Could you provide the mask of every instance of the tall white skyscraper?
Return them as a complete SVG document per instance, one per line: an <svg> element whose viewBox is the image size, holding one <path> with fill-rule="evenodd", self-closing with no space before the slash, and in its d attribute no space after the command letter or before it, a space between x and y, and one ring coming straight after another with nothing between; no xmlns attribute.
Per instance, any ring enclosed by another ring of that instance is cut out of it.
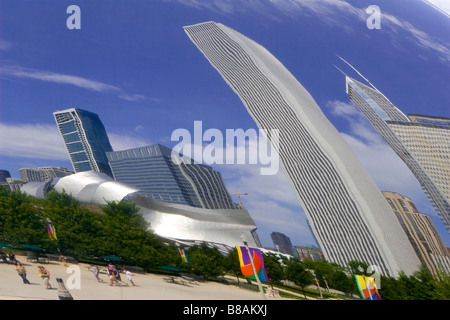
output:
<svg viewBox="0 0 450 320"><path fill-rule="evenodd" d="M407 116L390 102L381 92L347 76L346 77L346 89L350 99L371 123L380 135L405 163L418 180L441 219L447 231L450 233L450 119L417 115Z"/></svg>
<svg viewBox="0 0 450 320"><path fill-rule="evenodd" d="M287 69L263 47L235 31L221 24L213 22L208 22L189 26L184 28L189 37L240 98L259 128L271 132L277 130L280 134L280 145L277 149L282 166L308 218L312 230L327 260L346 266L350 260L360 260L379 267L380 273L396 276L401 269L409 275L417 269L420 263L393 212L370 176L336 129L327 119L311 96ZM266 138L275 147L270 135Z"/></svg>

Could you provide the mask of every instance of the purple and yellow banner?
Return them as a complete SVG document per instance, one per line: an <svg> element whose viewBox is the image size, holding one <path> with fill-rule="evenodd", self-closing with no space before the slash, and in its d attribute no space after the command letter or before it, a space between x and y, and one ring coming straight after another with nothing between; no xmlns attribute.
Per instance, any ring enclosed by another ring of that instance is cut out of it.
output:
<svg viewBox="0 0 450 320"><path fill-rule="evenodd" d="M242 274L246 277L252 279L256 279L253 270L250 259L249 253L246 247L242 246L236 246L239 257L241 269ZM250 253L252 256L255 269L259 279L264 282L269 282L269 279L267 275L264 267L264 263L261 251L255 248L249 248Z"/></svg>
<svg viewBox="0 0 450 320"><path fill-rule="evenodd" d="M354 275L358 288L359 291L363 299L368 300L381 300L381 297L377 289L374 278L370 277L366 277L359 275Z"/></svg>

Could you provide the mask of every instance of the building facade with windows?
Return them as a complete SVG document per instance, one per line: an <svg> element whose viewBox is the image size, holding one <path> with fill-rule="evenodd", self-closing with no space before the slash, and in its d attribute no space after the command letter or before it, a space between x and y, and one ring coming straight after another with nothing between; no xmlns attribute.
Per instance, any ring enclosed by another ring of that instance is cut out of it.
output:
<svg viewBox="0 0 450 320"><path fill-rule="evenodd" d="M443 271L450 274L450 256L447 249L434 224L430 216L419 212L413 202L407 197L395 192L383 191L384 196L393 209L395 214L406 233L417 255L422 263L434 276L438 276L439 272Z"/></svg>
<svg viewBox="0 0 450 320"><path fill-rule="evenodd" d="M287 69L263 47L239 33L219 23L207 22L184 27L188 36L239 97L259 128L269 133L267 139L279 154L281 166L286 174L308 218L311 228L326 259L344 266L351 260L359 260L378 266L380 273L396 276L401 269L407 274L414 272L420 263L398 221L376 185L364 167L333 125L328 120L312 97ZM274 142L270 134L273 130L279 132L279 146Z"/></svg>
<svg viewBox="0 0 450 320"><path fill-rule="evenodd" d="M287 254L294 256L293 247L292 243L289 237L282 233L278 232L272 232L271 234L271 238L275 247L279 252Z"/></svg>
<svg viewBox="0 0 450 320"><path fill-rule="evenodd" d="M130 185L139 189L142 194L149 198L169 203L175 203L210 209L235 209L234 203L226 188L220 173L207 166L195 163L191 160L186 158L178 164L172 160L172 149L159 144L119 151L108 152L107 157L113 176L116 181Z"/></svg>
<svg viewBox="0 0 450 320"><path fill-rule="evenodd" d="M409 117L391 103L381 92L347 76L346 77L346 90L351 101L363 114L369 121L380 135L402 160L415 176L441 219L447 231L450 232L450 124L450 119L415 115Z"/></svg>
<svg viewBox="0 0 450 320"><path fill-rule="evenodd" d="M92 171L101 172L112 176L110 169L107 162L106 152L113 151L108 137L105 128L98 115L89 111L73 108L55 112L53 114L60 133L63 139L71 161L73 168L76 172Z"/></svg>
<svg viewBox="0 0 450 320"><path fill-rule="evenodd" d="M39 168L23 168L19 169L19 173L22 180L26 182L35 181L43 181L54 178L66 176L75 173L65 168L57 167L41 167Z"/></svg>

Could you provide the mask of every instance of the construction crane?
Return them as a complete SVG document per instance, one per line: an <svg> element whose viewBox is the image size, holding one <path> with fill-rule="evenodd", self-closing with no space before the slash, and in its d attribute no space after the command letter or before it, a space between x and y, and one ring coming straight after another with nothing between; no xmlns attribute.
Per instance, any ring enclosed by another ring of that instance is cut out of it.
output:
<svg viewBox="0 0 450 320"><path fill-rule="evenodd" d="M245 196L249 194L247 193L235 193L232 195L236 195L238 197L241 208L244 208L243 204L240 197L241 196L245 195Z"/></svg>

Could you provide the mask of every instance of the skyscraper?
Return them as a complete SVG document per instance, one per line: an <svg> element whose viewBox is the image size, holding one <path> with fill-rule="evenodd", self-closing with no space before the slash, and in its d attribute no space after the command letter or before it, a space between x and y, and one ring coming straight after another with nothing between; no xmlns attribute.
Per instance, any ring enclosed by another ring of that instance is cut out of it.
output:
<svg viewBox="0 0 450 320"><path fill-rule="evenodd" d="M288 254L294 256L293 247L293 246L289 237L288 238L285 234L278 232L272 232L271 234L271 238L277 250L282 253Z"/></svg>
<svg viewBox="0 0 450 320"><path fill-rule="evenodd" d="M398 221L378 188L360 162L338 132L325 116L311 96L286 68L263 47L228 27L214 22L206 22L184 28L189 37L240 98L259 128L271 132L277 129L280 135L280 147L274 146L270 133L267 139L278 152L282 166L307 216L316 239L328 261L346 265L351 260L359 260L377 266L382 274L397 275L400 269L411 275L420 263Z"/></svg>
<svg viewBox="0 0 450 320"><path fill-rule="evenodd" d="M172 150L160 144L106 153L115 180L138 188L147 197L165 202L182 204L210 209L234 209L234 204L225 186L220 173L207 166L195 163L186 159L179 164L175 164L171 159Z"/></svg>
<svg viewBox="0 0 450 320"><path fill-rule="evenodd" d="M414 115L409 118L389 101L381 92L347 76L346 77L346 88L349 98L371 123L380 135L404 162L418 180L441 219L447 231L450 233L450 119L425 116Z"/></svg>
<svg viewBox="0 0 450 320"><path fill-rule="evenodd" d="M113 151L104 126L97 114L88 111L72 108L61 111L54 112L54 117L65 144L70 157L71 162L75 172L92 171L102 172L112 176L110 169L107 162L106 152Z"/></svg>
<svg viewBox="0 0 450 320"><path fill-rule="evenodd" d="M422 263L433 275L437 276L441 270L450 273L450 256L443 241L435 227L433 222L430 216L419 212L413 202L407 197L395 192L384 191L383 194L393 209L395 214L399 220L409 239L417 255Z"/></svg>

